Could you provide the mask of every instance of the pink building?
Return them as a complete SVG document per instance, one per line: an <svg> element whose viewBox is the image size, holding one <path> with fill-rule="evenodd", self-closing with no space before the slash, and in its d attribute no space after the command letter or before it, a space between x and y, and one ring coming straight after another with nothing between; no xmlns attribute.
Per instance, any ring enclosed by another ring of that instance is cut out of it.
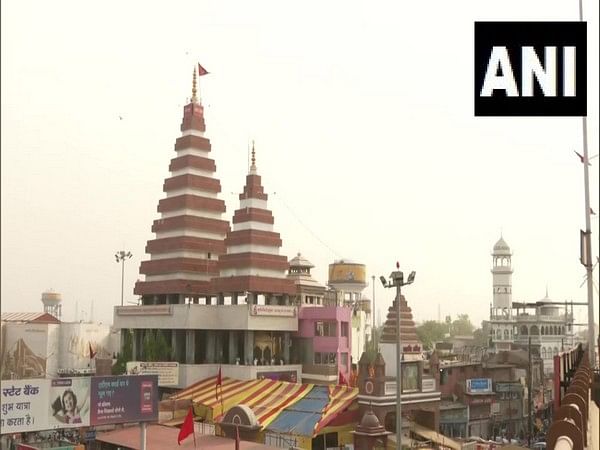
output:
<svg viewBox="0 0 600 450"><path fill-rule="evenodd" d="M299 320L298 331L294 339L297 361L303 365L302 383L336 384L340 371L346 379L350 380L351 358L351 320L352 308L333 306L311 307L305 306L299 309Z"/></svg>

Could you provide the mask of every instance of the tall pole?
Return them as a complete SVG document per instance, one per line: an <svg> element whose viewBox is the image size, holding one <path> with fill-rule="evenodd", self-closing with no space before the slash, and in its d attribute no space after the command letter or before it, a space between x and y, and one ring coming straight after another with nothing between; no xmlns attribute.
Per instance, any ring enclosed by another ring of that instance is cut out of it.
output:
<svg viewBox="0 0 600 450"><path fill-rule="evenodd" d="M376 312L375 303L375 275L372 275L372 288L373 292L372 296L373 300L372 309L372 336L374 351L376 354L378 349L376 339L376 323L375 316Z"/></svg>
<svg viewBox="0 0 600 450"><path fill-rule="evenodd" d="M140 450L146 450L147 446L146 445L147 441L146 430L146 422L140 422Z"/></svg>
<svg viewBox="0 0 600 450"><path fill-rule="evenodd" d="M125 305L124 304L124 262L125 260L123 259L121 260L122 264L122 274L121 293L121 306Z"/></svg>
<svg viewBox="0 0 600 450"><path fill-rule="evenodd" d="M121 262L122 266L122 273L121 294L121 306L125 305L124 304L124 264L125 260L131 258L132 256L131 252L122 250L117 252L116 251L115 258L117 263Z"/></svg>
<svg viewBox="0 0 600 450"><path fill-rule="evenodd" d="M528 448L531 448L531 443L533 431L532 420L532 368L531 345L531 336L529 336L528 341Z"/></svg>
<svg viewBox="0 0 600 450"><path fill-rule="evenodd" d="M397 309L396 313L396 391L396 438L397 442L396 446L397 450L402 450L402 412L401 403L402 381L402 374L401 370L402 354L401 323L401 287L405 285L413 283L415 278L416 273L412 271L405 282L404 275L400 268L398 261L396 265L397 270L391 273L390 278L392 281L386 283L385 277L380 277L385 288L396 287L396 298L395 300Z"/></svg>
<svg viewBox="0 0 600 450"><path fill-rule="evenodd" d="M593 279L593 274L591 236L591 215L589 189L589 173L588 166L589 160L588 151L587 128L587 116L582 117L584 179L585 205L585 215L586 229L584 246L587 259L582 261L586 268L587 288L588 318L588 350L590 366L595 368L595 335L594 312ZM583 11L582 0L579 0L579 20L583 22Z"/></svg>
<svg viewBox="0 0 600 450"><path fill-rule="evenodd" d="M396 367L396 426L397 446L397 450L402 450L402 419L401 412L402 414L401 397L402 386L401 369L402 351L401 328L401 282L397 282L400 280L394 280L396 283L396 299L397 315L396 334L397 332L396 358L397 362Z"/></svg>

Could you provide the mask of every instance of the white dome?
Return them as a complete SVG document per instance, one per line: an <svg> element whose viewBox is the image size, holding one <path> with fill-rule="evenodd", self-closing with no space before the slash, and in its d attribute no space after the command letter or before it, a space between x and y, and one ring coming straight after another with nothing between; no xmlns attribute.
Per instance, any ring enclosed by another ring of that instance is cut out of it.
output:
<svg viewBox="0 0 600 450"><path fill-rule="evenodd" d="M496 243L493 248L493 254L510 255L511 253L510 248L506 242L504 241L503 237L500 237L500 238Z"/></svg>

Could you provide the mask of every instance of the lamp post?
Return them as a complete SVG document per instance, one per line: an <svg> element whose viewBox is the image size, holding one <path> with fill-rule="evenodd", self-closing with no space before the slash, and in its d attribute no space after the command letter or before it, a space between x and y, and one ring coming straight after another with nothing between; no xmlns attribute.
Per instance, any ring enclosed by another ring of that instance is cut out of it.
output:
<svg viewBox="0 0 600 450"><path fill-rule="evenodd" d="M122 250L117 252L116 252L115 256L116 260L117 263L121 262L122 267L121 300L121 306L123 306L124 292L124 264L125 260L131 258L132 256L131 252Z"/></svg>
<svg viewBox="0 0 600 450"><path fill-rule="evenodd" d="M372 308L372 333L373 349L376 354L378 349L377 347L376 334L376 322L375 315L376 311L375 306L375 275L372 275L372 286L373 292L372 297L373 301Z"/></svg>
<svg viewBox="0 0 600 450"><path fill-rule="evenodd" d="M397 270L391 273L389 277L391 281L387 281L384 276L379 276L384 288L396 287L396 303L397 309L396 328L397 340L396 344L397 348L396 355L397 360L396 363L396 430L397 450L402 450L401 440L402 440L401 434L402 432L401 428L402 424L401 415L401 392L402 388L401 369L402 350L401 337L401 287L413 283L415 278L416 272L412 271L405 282L403 272L399 270L399 264L397 261L396 266Z"/></svg>

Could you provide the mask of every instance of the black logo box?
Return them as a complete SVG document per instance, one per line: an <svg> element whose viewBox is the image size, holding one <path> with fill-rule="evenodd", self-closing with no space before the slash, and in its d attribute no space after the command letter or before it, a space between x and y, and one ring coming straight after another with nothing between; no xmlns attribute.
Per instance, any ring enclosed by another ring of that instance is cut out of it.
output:
<svg viewBox="0 0 600 450"><path fill-rule="evenodd" d="M475 45L474 86L475 116L587 116L587 24L583 22L475 22ZM503 90L494 90L492 97L481 97L481 91L493 45L507 48L515 80L520 94L522 86L521 81L521 47L526 46L533 46L542 64L544 63L544 46L556 46L557 74L557 97L545 97L537 81L535 79L533 97L507 97ZM576 46L576 58L575 97L562 97L563 85L563 46Z"/></svg>

